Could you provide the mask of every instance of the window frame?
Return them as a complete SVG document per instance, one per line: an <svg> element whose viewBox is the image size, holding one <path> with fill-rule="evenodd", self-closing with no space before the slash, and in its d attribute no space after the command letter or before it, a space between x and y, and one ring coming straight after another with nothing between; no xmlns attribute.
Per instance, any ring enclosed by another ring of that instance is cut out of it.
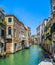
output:
<svg viewBox="0 0 55 65"><path fill-rule="evenodd" d="M11 27L8 27L8 35L11 35L12 31Z"/></svg>
<svg viewBox="0 0 55 65"><path fill-rule="evenodd" d="M10 18L12 17L8 18L8 22L11 23L12 22L12 18Z"/></svg>

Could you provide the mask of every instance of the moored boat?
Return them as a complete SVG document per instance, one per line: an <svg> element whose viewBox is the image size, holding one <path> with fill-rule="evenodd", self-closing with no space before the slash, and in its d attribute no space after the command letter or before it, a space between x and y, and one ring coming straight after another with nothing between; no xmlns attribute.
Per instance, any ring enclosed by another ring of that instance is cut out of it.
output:
<svg viewBox="0 0 55 65"><path fill-rule="evenodd" d="M24 49L29 49L30 48L28 44L27 46L24 46Z"/></svg>
<svg viewBox="0 0 55 65"><path fill-rule="evenodd" d="M45 53L44 56L44 60L39 63L38 65L53 65L53 61L50 57L48 53Z"/></svg>
<svg viewBox="0 0 55 65"><path fill-rule="evenodd" d="M53 65L53 63L52 62L48 62L42 61L37 65Z"/></svg>

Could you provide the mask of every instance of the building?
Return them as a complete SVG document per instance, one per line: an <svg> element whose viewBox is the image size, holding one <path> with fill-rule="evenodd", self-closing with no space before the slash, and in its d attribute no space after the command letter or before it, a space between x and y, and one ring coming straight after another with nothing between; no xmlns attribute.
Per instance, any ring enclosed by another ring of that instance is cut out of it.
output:
<svg viewBox="0 0 55 65"><path fill-rule="evenodd" d="M0 9L0 56L5 56L6 54L6 43L5 38L6 40L6 34L5 29L6 31L5 23L4 19L5 17L4 13L2 9Z"/></svg>
<svg viewBox="0 0 55 65"><path fill-rule="evenodd" d="M45 27L48 21L48 19L44 19L42 25L42 33L41 31L42 39L42 44L41 44L43 47L45 40L44 41L45 36L44 33Z"/></svg>
<svg viewBox="0 0 55 65"><path fill-rule="evenodd" d="M26 43L25 44L26 40L26 30L25 26L21 21L19 27L20 27L19 32L19 40L22 47L22 49L23 49Z"/></svg>
<svg viewBox="0 0 55 65"><path fill-rule="evenodd" d="M25 38L26 36L26 46L30 46L31 44L31 32L30 27L25 26L26 30L25 29L26 34Z"/></svg>
<svg viewBox="0 0 55 65"><path fill-rule="evenodd" d="M6 47L6 52L9 53L15 53L17 51L22 49L23 48L25 47L23 46L30 46L30 34L31 36L30 32L30 28L25 26L22 22L17 19L14 15L7 15L5 16L6 28L6 42L7 40Z"/></svg>
<svg viewBox="0 0 55 65"><path fill-rule="evenodd" d="M41 45L42 37L42 33L41 35L42 31L42 25L39 25L36 30L37 30L37 43Z"/></svg>
<svg viewBox="0 0 55 65"><path fill-rule="evenodd" d="M31 36L32 44L37 44L37 35L33 35Z"/></svg>
<svg viewBox="0 0 55 65"><path fill-rule="evenodd" d="M0 43L1 41L0 46L0 55L2 51L3 53L4 51L2 50L5 50L7 54L8 53L15 53L17 51L22 49L23 48L25 47L23 46L30 46L30 41L31 43L30 39L31 35L31 31L29 27L26 26L13 15L4 15L2 8L0 11ZM1 34L1 32L2 32L2 33Z"/></svg>
<svg viewBox="0 0 55 65"><path fill-rule="evenodd" d="M43 28L41 28L44 29L44 33L43 33L43 29L42 31L42 40L43 46L45 49L47 51L52 54L52 55L54 58L55 60L55 0L50 0L51 2L51 17L50 17L46 20L45 21L47 22L46 25L43 26Z"/></svg>
<svg viewBox="0 0 55 65"><path fill-rule="evenodd" d="M37 28L37 42L40 43L41 36L42 36L42 40L41 43L42 43L41 45L42 45L42 47L44 47L45 50L52 54L51 55L52 55L55 61L55 0L50 0L51 1L51 16L48 19L44 19L43 23L42 23L42 27L40 27L40 24L39 27ZM41 29L41 31L40 30ZM40 36L40 35L42 35ZM41 34L40 34L41 33Z"/></svg>
<svg viewBox="0 0 55 65"><path fill-rule="evenodd" d="M6 47L6 52L9 53L15 53L17 51L22 49L22 44L21 43L24 38L24 34L25 35L23 31L24 31L24 27L23 23L18 20L14 15L7 15L5 16L6 28L6 42L7 40Z"/></svg>
<svg viewBox="0 0 55 65"><path fill-rule="evenodd" d="M50 24L52 24L51 28L52 38L52 54L54 57L55 59L55 0L51 0L51 13L52 23Z"/></svg>
<svg viewBox="0 0 55 65"><path fill-rule="evenodd" d="M45 46L44 46L47 51L49 52L53 51L51 49L52 40L51 29L51 18L49 17L46 25L44 29L44 36L45 36L44 40Z"/></svg>

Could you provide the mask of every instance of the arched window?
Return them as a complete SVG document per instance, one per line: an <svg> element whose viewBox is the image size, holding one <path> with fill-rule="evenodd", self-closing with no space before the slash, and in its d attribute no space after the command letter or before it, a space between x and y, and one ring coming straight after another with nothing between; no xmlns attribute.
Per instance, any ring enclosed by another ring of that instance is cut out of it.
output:
<svg viewBox="0 0 55 65"><path fill-rule="evenodd" d="M11 27L8 27L8 35L11 35Z"/></svg>

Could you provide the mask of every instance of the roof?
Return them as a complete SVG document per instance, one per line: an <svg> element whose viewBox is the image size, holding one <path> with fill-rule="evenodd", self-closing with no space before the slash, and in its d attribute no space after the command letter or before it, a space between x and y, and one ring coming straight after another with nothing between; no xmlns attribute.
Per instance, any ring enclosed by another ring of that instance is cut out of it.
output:
<svg viewBox="0 0 55 65"><path fill-rule="evenodd" d="M18 21L23 25L24 25L23 22L20 21L15 15L11 14L7 14L6 16L5 14L5 17L10 16L12 16L18 20L16 21Z"/></svg>

